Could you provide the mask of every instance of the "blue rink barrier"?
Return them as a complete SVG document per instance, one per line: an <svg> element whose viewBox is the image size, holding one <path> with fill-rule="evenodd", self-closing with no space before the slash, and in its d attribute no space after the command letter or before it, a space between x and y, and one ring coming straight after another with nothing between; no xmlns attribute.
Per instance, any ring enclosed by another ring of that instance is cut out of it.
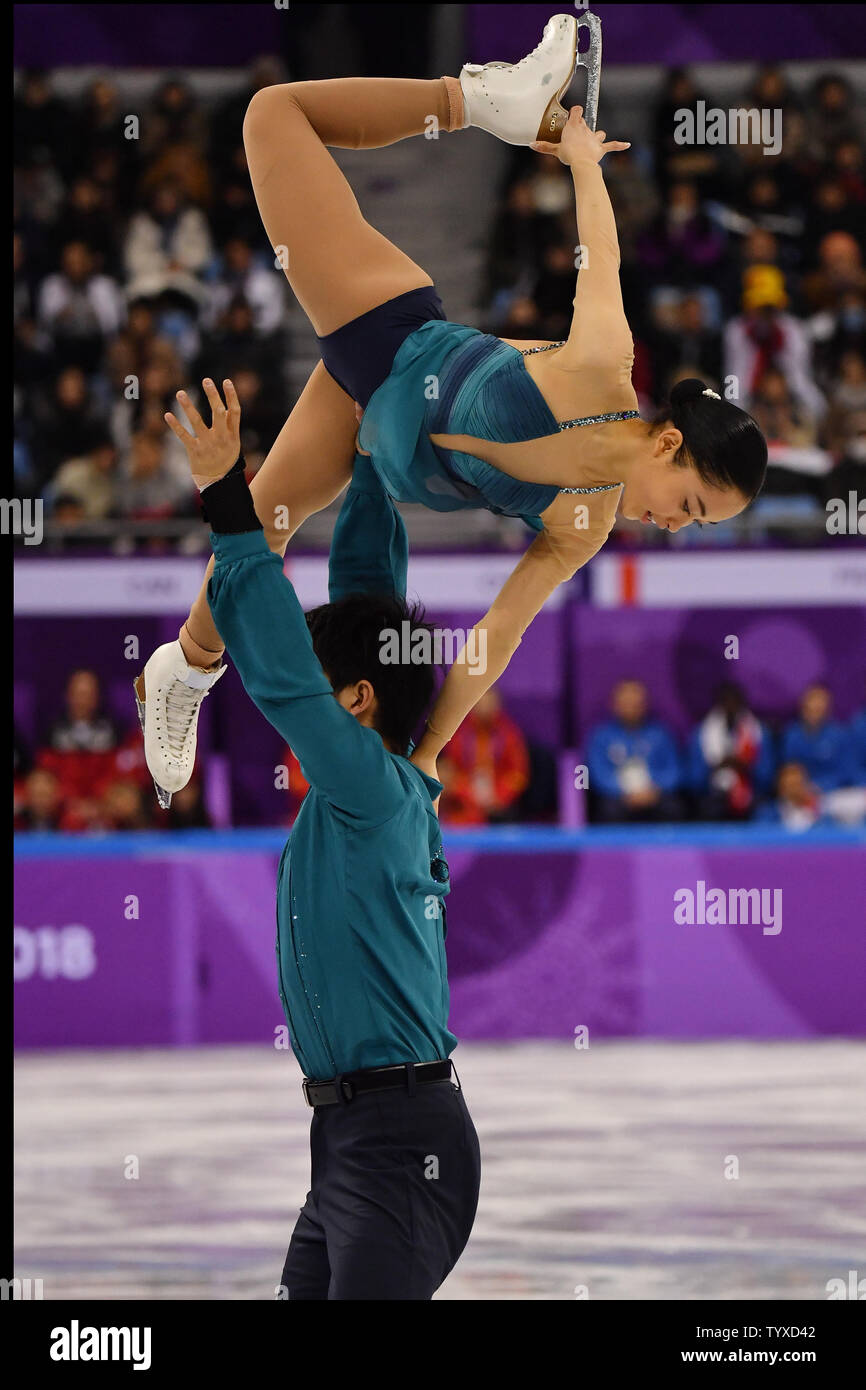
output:
<svg viewBox="0 0 866 1390"><path fill-rule="evenodd" d="M790 832L783 827L761 823L726 826L686 823L636 827L602 826L576 830L551 826L515 825L469 830L442 830L445 851L469 851L489 853L537 853L686 846L733 849L866 845L866 827L816 827L806 832ZM136 831L101 834L23 832L15 837L15 855L18 859L147 856L187 852L207 853L255 851L281 851L291 833L289 828L254 827L219 831L203 829L169 832Z"/></svg>

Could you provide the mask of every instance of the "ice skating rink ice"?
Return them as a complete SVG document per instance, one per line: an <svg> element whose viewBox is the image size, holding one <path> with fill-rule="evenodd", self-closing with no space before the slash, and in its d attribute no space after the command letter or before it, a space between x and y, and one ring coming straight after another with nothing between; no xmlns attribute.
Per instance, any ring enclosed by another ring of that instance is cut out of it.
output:
<svg viewBox="0 0 866 1390"><path fill-rule="evenodd" d="M807 1044L599 1042L582 1051L566 1043L461 1044L453 1056L482 1142L483 1173L480 1204L471 1243L437 1298L456 1300L608 1300L827 1299L827 1281L866 1269L866 1043L819 1040ZM301 1098L298 1067L290 1053L269 1048L238 1047L186 1050L23 1054L16 1067L16 1277L42 1278L44 1299L151 1300L273 1300L293 1222L307 1190L309 1111Z"/></svg>

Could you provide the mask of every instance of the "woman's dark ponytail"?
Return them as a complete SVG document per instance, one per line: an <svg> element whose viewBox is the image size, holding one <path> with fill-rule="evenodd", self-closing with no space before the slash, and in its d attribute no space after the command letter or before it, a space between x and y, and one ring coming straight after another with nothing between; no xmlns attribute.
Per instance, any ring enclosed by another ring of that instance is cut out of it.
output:
<svg viewBox="0 0 866 1390"><path fill-rule="evenodd" d="M765 479L767 463L767 444L755 420L744 410L719 396L700 379L689 378L674 384L668 402L656 415L652 425L659 427L670 421L683 434L683 444L675 459L684 466L691 464L701 479L712 486L734 489L750 501L759 493Z"/></svg>

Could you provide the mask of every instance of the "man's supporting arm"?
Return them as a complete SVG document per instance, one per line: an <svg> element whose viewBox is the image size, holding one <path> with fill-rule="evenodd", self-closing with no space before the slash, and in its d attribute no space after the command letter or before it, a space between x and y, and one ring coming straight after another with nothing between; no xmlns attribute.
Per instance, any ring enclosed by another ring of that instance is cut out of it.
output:
<svg viewBox="0 0 866 1390"><path fill-rule="evenodd" d="M377 824L396 812L403 793L399 777L377 731L364 727L340 706L314 652L305 616L292 586L283 573L282 560L268 548L239 466L203 492L203 503L210 526L216 566L208 587L208 601L215 621L249 696L298 756L305 778L337 807L366 824Z"/></svg>
<svg viewBox="0 0 866 1390"><path fill-rule="evenodd" d="M408 562L408 540L403 520L367 457L356 452L351 483L344 499L333 533L329 558L329 598L331 603L351 593L383 593L403 598L406 594Z"/></svg>

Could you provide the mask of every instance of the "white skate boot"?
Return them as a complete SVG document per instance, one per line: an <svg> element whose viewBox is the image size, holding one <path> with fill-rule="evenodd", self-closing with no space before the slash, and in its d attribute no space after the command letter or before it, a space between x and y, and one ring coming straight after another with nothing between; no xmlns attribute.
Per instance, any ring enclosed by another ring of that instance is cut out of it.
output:
<svg viewBox="0 0 866 1390"><path fill-rule="evenodd" d="M531 53L515 64L493 63L463 65L459 79L464 99L467 124L484 130L511 144L527 146L536 140L558 142L569 113L560 105L560 99L570 84L577 64L578 22L574 15L560 14L552 17L545 27L541 41Z"/></svg>
<svg viewBox="0 0 866 1390"><path fill-rule="evenodd" d="M146 763L153 778L160 807L168 809L173 793L186 786L192 774L195 760L198 716L202 700L227 668L224 663L212 671L204 671L188 665L180 641L175 641L158 647L134 682L137 709L144 736Z"/></svg>

